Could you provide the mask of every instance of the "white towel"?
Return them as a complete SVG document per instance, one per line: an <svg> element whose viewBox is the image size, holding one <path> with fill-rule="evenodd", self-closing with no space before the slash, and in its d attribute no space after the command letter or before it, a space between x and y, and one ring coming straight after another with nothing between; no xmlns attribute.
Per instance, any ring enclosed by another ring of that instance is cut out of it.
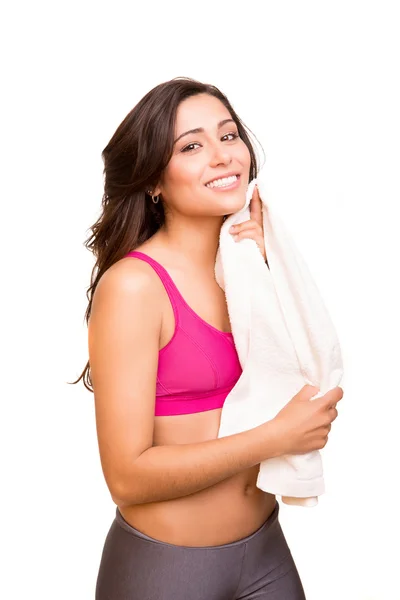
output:
<svg viewBox="0 0 400 600"><path fill-rule="evenodd" d="M225 293L233 337L243 372L226 399L222 411L218 438L253 428L271 419L307 384L318 386L320 392L313 398L318 398L340 384L343 374L342 356L336 332L319 292L303 259L280 219L266 202L266 189L260 176L249 184L244 207L228 217L222 225L215 267L215 279ZM281 496L283 502L290 505L315 506L318 502L318 496L325 492L322 464L319 450L300 455L287 455L265 460L261 464L256 484L261 490ZM250 219L249 205L256 182L262 203L265 246L269 269L254 240L246 239L235 242L229 228L233 225Z"/></svg>

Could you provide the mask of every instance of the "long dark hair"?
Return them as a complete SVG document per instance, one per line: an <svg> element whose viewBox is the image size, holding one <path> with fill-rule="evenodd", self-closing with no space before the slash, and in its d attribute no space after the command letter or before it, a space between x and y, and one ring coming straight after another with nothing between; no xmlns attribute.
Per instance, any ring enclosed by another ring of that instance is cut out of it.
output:
<svg viewBox="0 0 400 600"><path fill-rule="evenodd" d="M104 165L104 190L101 215L90 229L91 233L83 245L94 254L96 261L91 274L91 282L86 293L89 302L84 317L88 325L93 295L100 279L106 270L128 253L149 239L165 222L163 202L153 203L148 192L156 186L173 153L173 145L177 108L184 99L199 94L206 93L219 99L228 110L238 129L240 136L248 148L251 159L249 182L258 175L259 167L256 152L246 131L250 131L239 118L225 95L217 87L186 77L176 77L153 88L141 99L120 124L102 153ZM89 360L83 371L77 380L68 383L75 384L82 379L85 387L93 393Z"/></svg>

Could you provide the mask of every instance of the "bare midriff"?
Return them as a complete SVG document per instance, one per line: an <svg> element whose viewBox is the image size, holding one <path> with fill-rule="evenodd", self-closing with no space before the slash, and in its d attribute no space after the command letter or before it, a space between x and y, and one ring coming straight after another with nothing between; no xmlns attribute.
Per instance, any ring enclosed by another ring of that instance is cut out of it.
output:
<svg viewBox="0 0 400 600"><path fill-rule="evenodd" d="M226 544L250 535L262 525L273 511L276 501L275 495L264 492L256 486L259 464L241 472L199 492L179 498L166 501L119 507L121 514L130 525L149 536L168 543L187 546L207 546ZM196 414L172 416L155 417L154 438L154 445L162 445L195 443L217 438L221 409L217 409Z"/></svg>

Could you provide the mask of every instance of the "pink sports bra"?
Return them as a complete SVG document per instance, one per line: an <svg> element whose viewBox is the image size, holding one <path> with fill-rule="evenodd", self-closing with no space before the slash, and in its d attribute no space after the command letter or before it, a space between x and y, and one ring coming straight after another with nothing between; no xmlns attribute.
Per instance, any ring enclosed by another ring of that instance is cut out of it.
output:
<svg viewBox="0 0 400 600"><path fill-rule="evenodd" d="M153 268L160 278L168 294L174 312L175 326L172 338L159 352L156 392L155 416L190 414L219 408L223 406L226 397L241 375L242 371L237 353L231 333L221 331L206 322L193 311L182 296L165 268L150 256L138 251L132 251L124 256L142 259Z"/></svg>

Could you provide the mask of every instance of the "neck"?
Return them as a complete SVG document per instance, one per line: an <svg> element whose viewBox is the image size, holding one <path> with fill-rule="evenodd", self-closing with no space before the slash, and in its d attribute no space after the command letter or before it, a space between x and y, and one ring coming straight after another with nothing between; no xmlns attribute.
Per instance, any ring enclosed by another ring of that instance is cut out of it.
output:
<svg viewBox="0 0 400 600"><path fill-rule="evenodd" d="M184 216L165 223L158 233L159 239L177 259L181 264L189 264L192 266L207 270L213 270L215 265L216 255L219 245L219 239L220 231L223 221L223 217L210 217L185 219Z"/></svg>

